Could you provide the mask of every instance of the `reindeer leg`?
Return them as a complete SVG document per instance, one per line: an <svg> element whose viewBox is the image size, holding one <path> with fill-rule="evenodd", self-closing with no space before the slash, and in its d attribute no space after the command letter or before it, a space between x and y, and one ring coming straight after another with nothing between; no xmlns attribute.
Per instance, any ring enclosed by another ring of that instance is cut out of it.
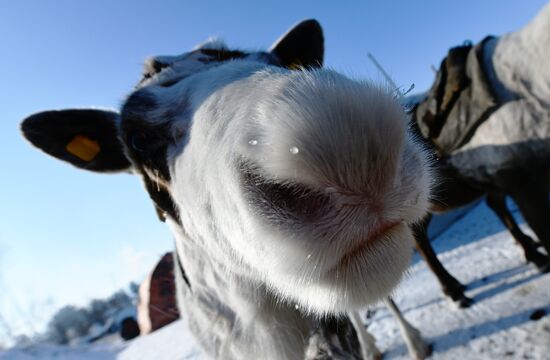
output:
<svg viewBox="0 0 550 360"><path fill-rule="evenodd" d="M389 310L398 322L401 333L404 339L410 355L412 359L418 360L422 360L431 355L433 349L431 345L427 344L423 339L420 331L410 324L404 317L390 296L383 301Z"/></svg>
<svg viewBox="0 0 550 360"><path fill-rule="evenodd" d="M378 360L382 359L382 355L380 351L377 347L375 343L375 339L366 329L364 324L361 319L359 315L356 311L352 311L348 313L349 318L355 329L361 348L361 354L363 359L368 360Z"/></svg>
<svg viewBox="0 0 550 360"><path fill-rule="evenodd" d="M504 225L510 232L516 241L523 249L526 260L534 263L538 267L541 272L546 272L550 271L550 258L539 252L537 243L530 237L522 232L506 205L505 200L505 196L502 194L491 192L487 196L486 201L487 205L494 211Z"/></svg>
<svg viewBox="0 0 550 360"><path fill-rule="evenodd" d="M538 176L534 175L529 177L528 183L513 189L510 194L518 206L523 216L528 224L533 230L537 236L540 242L546 250L546 254L550 255L550 203L548 199L548 194L546 188L546 180L544 176Z"/></svg>
<svg viewBox="0 0 550 360"><path fill-rule="evenodd" d="M414 225L413 229L415 236L415 241L417 249L425 260L431 270L437 278L441 286L443 292L448 296L461 308L465 308L470 306L474 301L463 293L466 287L450 274L440 262L435 253L428 238L427 229L429 223L431 219L431 215L429 215L421 222Z"/></svg>

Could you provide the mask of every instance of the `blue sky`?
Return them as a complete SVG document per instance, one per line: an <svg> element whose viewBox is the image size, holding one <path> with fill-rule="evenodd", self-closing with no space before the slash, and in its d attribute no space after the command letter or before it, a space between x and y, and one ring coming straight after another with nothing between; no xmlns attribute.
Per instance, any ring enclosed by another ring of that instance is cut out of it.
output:
<svg viewBox="0 0 550 360"><path fill-rule="evenodd" d="M536 0L466 0L458 2L436 1L256 1L117 1L19 0L0 2L0 164L4 175L0 177L0 313L18 331L27 331L32 327L29 323L46 319L55 308L69 302L83 304L95 296L106 296L132 279L140 280L159 255L173 248L169 231L157 220L152 206L138 179L127 175L98 175L81 171L41 154L26 143L19 134L18 125L21 119L34 112L47 109L94 106L117 108L138 78L143 60L150 55L182 53L212 35L223 37L229 45L253 49L267 47L291 25L303 18L317 18L324 28L326 41L326 65L359 78L382 79L367 57L367 52L373 53L399 86L407 88L414 82L417 90L426 90L434 79L430 65L438 66L447 49L466 40L480 41L486 34L500 34L518 29L532 18L546 1Z"/></svg>

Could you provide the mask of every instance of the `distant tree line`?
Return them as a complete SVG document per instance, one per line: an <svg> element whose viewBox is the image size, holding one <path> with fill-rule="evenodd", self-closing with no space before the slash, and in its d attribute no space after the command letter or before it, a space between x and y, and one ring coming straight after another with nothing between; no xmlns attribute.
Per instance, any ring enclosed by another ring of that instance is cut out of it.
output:
<svg viewBox="0 0 550 360"><path fill-rule="evenodd" d="M115 293L106 299L95 299L90 302L88 306L82 308L77 306L69 305L63 307L54 314L48 323L47 327L43 340L59 344L67 344L90 335L90 331L93 327L100 328L105 326L116 317L117 313L134 305L138 290L138 285L131 282L129 292L122 290Z"/></svg>

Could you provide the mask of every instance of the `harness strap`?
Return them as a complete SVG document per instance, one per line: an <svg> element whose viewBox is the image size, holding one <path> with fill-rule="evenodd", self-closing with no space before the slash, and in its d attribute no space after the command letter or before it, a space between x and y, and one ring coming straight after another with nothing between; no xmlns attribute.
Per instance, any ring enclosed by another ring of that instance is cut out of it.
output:
<svg viewBox="0 0 550 360"><path fill-rule="evenodd" d="M435 82L424 101L419 104L415 111L417 123L420 131L433 145L439 157L444 157L450 155L469 141L479 126L502 104L491 82L491 73L487 73L488 68L487 59L489 50L485 44L492 42L495 38L488 36L475 46L467 45L453 48L449 51L449 55L443 60Z"/></svg>

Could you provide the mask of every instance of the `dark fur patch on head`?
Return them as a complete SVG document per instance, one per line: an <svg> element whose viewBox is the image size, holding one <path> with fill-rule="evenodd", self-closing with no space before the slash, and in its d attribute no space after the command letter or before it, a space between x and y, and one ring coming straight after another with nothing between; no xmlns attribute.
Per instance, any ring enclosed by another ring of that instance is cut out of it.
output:
<svg viewBox="0 0 550 360"><path fill-rule="evenodd" d="M138 91L130 96L123 108L122 113L121 135L127 146L128 155L134 165L135 169L139 171L143 178L147 190L156 207L162 221L166 213L179 223L177 211L168 190L168 185L170 181L170 175L167 160L167 147L174 142L171 134L169 122L163 122L155 123L147 120L148 112L155 109L157 105L153 96L146 91Z"/></svg>
<svg viewBox="0 0 550 360"><path fill-rule="evenodd" d="M219 49L202 49L198 50L203 54L207 56L198 60L204 63L217 62L222 62L235 59L241 59L247 57L249 54L237 50Z"/></svg>
<svg viewBox="0 0 550 360"><path fill-rule="evenodd" d="M205 64L220 63L235 59L243 59L251 54L236 50L220 49L199 49L190 52L179 57L174 57L173 62L162 60L159 58L153 58L147 61L144 66L144 72L137 86L138 87L146 81L163 71L164 69L172 66L174 62L185 61L185 58L191 55L196 54L203 55L195 60L197 60ZM158 85L165 87L168 87L173 85L181 80L181 76Z"/></svg>
<svg viewBox="0 0 550 360"><path fill-rule="evenodd" d="M140 169L145 185L147 191L150 197L153 201L155 205L159 219L164 222L167 216L169 216L174 220L180 224L180 218L178 212L174 203L169 193L165 187L160 185L159 183L153 180L148 176Z"/></svg>
<svg viewBox="0 0 550 360"><path fill-rule="evenodd" d="M283 66L280 61L274 54L267 52L261 51L263 52L258 52L254 54L258 60L259 60L269 65L281 67L283 67Z"/></svg>

